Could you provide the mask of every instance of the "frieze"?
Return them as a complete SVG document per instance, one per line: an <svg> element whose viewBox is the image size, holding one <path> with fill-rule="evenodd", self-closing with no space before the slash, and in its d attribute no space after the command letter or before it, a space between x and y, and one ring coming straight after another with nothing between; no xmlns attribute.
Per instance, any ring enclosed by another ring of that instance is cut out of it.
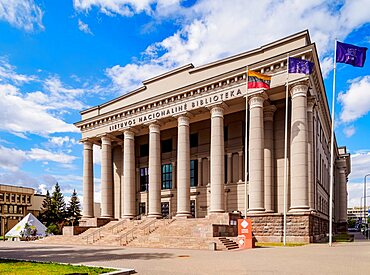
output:
<svg viewBox="0 0 370 275"><path fill-rule="evenodd" d="M180 102L171 106L166 107L162 106L155 110L129 118L108 126L107 132L111 132L127 128L136 126L142 124L146 124L156 120L177 115L193 110L203 107L208 107L212 105L219 104L223 102L231 99L240 97L244 96L246 91L245 84L242 84L235 87L212 93L199 97L192 99L188 96L187 101Z"/></svg>

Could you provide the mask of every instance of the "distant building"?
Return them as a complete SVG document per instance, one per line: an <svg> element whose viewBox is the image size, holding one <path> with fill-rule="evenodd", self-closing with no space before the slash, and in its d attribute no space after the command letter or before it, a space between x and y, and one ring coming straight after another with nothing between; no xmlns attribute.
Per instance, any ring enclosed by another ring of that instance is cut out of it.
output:
<svg viewBox="0 0 370 275"><path fill-rule="evenodd" d="M353 207L351 208L347 208L347 215L348 219L356 219L363 218L365 214L364 213L364 207ZM366 208L369 209L369 206ZM368 217L368 214L367 215Z"/></svg>
<svg viewBox="0 0 370 275"><path fill-rule="evenodd" d="M44 195L36 194L33 188L15 186L7 185L0 185L0 234L2 235L12 228L15 225L24 217L29 213L31 213L37 217L41 211L42 203L45 197Z"/></svg>

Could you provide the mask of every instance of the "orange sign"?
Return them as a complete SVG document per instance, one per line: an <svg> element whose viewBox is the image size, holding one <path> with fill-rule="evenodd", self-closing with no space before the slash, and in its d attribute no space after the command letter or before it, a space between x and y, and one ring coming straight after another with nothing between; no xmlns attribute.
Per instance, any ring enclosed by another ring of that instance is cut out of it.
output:
<svg viewBox="0 0 370 275"><path fill-rule="evenodd" d="M253 247L252 232L252 223L251 219L238 219L238 242L239 248L243 249L247 248L251 248Z"/></svg>
<svg viewBox="0 0 370 275"><path fill-rule="evenodd" d="M244 235L246 239L252 239L252 223L251 219L247 218L249 219L238 219L238 235Z"/></svg>

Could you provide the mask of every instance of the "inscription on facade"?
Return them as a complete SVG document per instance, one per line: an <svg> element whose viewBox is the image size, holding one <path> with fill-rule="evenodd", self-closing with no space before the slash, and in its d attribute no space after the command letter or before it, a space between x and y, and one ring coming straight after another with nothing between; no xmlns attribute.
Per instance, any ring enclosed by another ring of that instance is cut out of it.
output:
<svg viewBox="0 0 370 275"><path fill-rule="evenodd" d="M172 106L160 107L153 111L138 115L114 124L109 126L108 132L110 132L126 128L156 120L167 117L181 114L182 113L199 108L221 103L224 101L243 96L245 92L245 85L240 85L240 86L225 90L211 93L200 97L192 98L194 99L189 98L189 100L185 102L177 103Z"/></svg>

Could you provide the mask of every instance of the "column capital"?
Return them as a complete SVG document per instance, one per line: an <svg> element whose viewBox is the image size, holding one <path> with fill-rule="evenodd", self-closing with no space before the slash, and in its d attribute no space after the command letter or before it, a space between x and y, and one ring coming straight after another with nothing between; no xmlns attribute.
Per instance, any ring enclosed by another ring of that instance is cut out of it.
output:
<svg viewBox="0 0 370 275"><path fill-rule="evenodd" d="M264 120L267 121L273 121L273 119L274 113L277 109L275 105L269 105L263 108L264 114Z"/></svg>
<svg viewBox="0 0 370 275"><path fill-rule="evenodd" d="M241 156L243 156L243 151L238 151L238 155Z"/></svg>
<svg viewBox="0 0 370 275"><path fill-rule="evenodd" d="M231 154L230 152L226 154L228 156L226 157L230 157L228 158L232 157L232 152Z"/></svg>
<svg viewBox="0 0 370 275"><path fill-rule="evenodd" d="M301 81L291 84L290 88L290 92L292 97L292 99L296 97L303 96L303 97L307 97L307 94L309 86L309 82L306 80L302 81Z"/></svg>
<svg viewBox="0 0 370 275"><path fill-rule="evenodd" d="M316 104L316 98L312 96L311 96L307 98L307 111L309 112L313 112L313 109Z"/></svg>
<svg viewBox="0 0 370 275"><path fill-rule="evenodd" d="M160 125L157 123L151 123L149 126L149 132L152 133L160 133Z"/></svg>
<svg viewBox="0 0 370 275"><path fill-rule="evenodd" d="M128 129L124 131L124 139L132 139L133 141L135 134L135 132L133 130L129 129Z"/></svg>
<svg viewBox="0 0 370 275"><path fill-rule="evenodd" d="M101 137L102 145L111 145L111 138L107 136L103 136Z"/></svg>
<svg viewBox="0 0 370 275"><path fill-rule="evenodd" d="M216 117L220 117L223 118L224 114L224 108L218 105L214 105L216 106L212 106L210 110L211 116L212 118Z"/></svg>
<svg viewBox="0 0 370 275"><path fill-rule="evenodd" d="M268 98L268 97L265 92L253 95L252 94L249 98L249 101L250 109L255 108L263 108L264 101Z"/></svg>
<svg viewBox="0 0 370 275"><path fill-rule="evenodd" d="M189 127L190 121L189 117L186 115L180 115L180 117L179 115L177 119L178 121L178 126L185 126Z"/></svg>
<svg viewBox="0 0 370 275"><path fill-rule="evenodd" d="M93 150L93 143L87 140L85 141L83 141L84 150Z"/></svg>

